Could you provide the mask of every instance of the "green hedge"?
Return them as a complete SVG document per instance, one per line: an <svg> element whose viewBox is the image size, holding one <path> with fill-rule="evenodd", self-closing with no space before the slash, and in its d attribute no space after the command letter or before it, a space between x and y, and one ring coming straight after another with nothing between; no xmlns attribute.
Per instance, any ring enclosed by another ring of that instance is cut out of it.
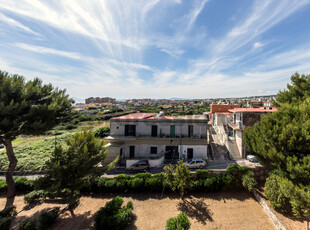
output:
<svg viewBox="0 0 310 230"><path fill-rule="evenodd" d="M155 174L153 175L149 173L138 173L140 174L130 175L121 174L113 178L106 178L102 177L97 179L88 186L82 189L82 192L92 192L96 193L113 192L161 192L165 186L165 192L171 191L169 187L166 183L164 173ZM233 165L228 167L225 173L219 174L214 174L212 170L197 170L195 174L193 174L193 185L190 190L192 192L216 192L228 190L240 190L246 188L250 190L255 185L254 176L249 168ZM45 190L44 186L49 185L48 178L39 178L33 181L20 176L19 178L15 178L17 192L29 192L35 190ZM34 194L30 194L29 199L31 202L39 197L40 198L50 195L46 194L42 195L44 191L40 191ZM7 189L5 180L0 180L0 191L4 192Z"/></svg>

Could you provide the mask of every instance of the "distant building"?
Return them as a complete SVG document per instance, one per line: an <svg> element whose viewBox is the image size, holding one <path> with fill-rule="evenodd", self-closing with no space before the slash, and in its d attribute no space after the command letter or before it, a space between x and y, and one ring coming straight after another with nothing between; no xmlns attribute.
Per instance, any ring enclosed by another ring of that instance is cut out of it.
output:
<svg viewBox="0 0 310 230"><path fill-rule="evenodd" d="M114 98L106 97L102 98L98 97L93 98L95 97L92 97L85 99L85 104L100 103L100 104L103 103L110 103L114 104L116 103L116 99Z"/></svg>

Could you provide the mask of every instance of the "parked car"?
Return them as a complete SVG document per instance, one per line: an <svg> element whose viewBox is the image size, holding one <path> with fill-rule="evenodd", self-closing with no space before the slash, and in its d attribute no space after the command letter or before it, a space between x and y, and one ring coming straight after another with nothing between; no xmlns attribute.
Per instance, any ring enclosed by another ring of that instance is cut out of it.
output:
<svg viewBox="0 0 310 230"><path fill-rule="evenodd" d="M252 154L248 155L247 155L246 159L250 161L251 162L257 163L258 162L254 155L250 155Z"/></svg>
<svg viewBox="0 0 310 230"><path fill-rule="evenodd" d="M202 159L193 159L187 163L186 166L189 168L202 168L206 167L207 164L206 161L205 161Z"/></svg>
<svg viewBox="0 0 310 230"><path fill-rule="evenodd" d="M137 162L132 165L128 168L128 171L132 172L135 171L145 171L149 170L150 167L149 164L148 160L141 160Z"/></svg>

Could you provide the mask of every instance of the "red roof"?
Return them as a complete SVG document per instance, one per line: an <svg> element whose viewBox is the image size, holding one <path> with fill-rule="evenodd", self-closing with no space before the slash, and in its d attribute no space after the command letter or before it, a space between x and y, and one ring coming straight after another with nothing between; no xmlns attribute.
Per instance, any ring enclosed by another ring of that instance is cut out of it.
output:
<svg viewBox="0 0 310 230"><path fill-rule="evenodd" d="M247 112L262 112L260 113L269 112L273 112L277 111L277 109L273 107L261 107L259 108L239 108L231 109L228 111L233 112L240 112L238 113Z"/></svg>
<svg viewBox="0 0 310 230"><path fill-rule="evenodd" d="M173 117L171 116L161 116L157 118L156 117L157 113L135 113L133 114L125 115L117 117L111 118L114 119L131 119L135 120L139 119L137 120L144 119L173 119Z"/></svg>
<svg viewBox="0 0 310 230"><path fill-rule="evenodd" d="M228 112L229 110L230 109L239 108L242 106L238 105L231 105L223 104L225 105L220 104L220 105L213 104L212 106L211 104L211 111L210 111L211 113L222 112Z"/></svg>
<svg viewBox="0 0 310 230"><path fill-rule="evenodd" d="M221 114L228 115L232 113L228 112L215 112L215 114Z"/></svg>

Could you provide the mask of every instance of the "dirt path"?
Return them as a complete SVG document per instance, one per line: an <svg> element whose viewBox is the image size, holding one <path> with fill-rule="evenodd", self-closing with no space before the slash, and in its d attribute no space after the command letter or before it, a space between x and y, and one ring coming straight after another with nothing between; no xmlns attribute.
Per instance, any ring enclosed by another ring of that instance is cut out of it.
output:
<svg viewBox="0 0 310 230"><path fill-rule="evenodd" d="M188 197L183 201L178 196L174 195L165 196L160 200L160 194L118 194L124 198L125 202L132 200L134 204L134 220L127 230L156 230L165 229L167 219L177 216L181 211L185 211L190 218L192 230L209 229L216 229L221 230L225 229L252 230L260 229L263 230L274 229L272 224L258 203L249 194L241 192L237 193L228 192L224 193L220 193L198 194ZM75 210L75 215L74 219L69 212L62 214L60 220L50 229L92 229L93 223L93 215L108 201L117 194L104 194L106 195L91 197L83 197L79 205ZM65 205L54 203L43 203L29 210L20 212L14 222L14 230L18 223L28 217L34 216L36 219L42 210L57 206L64 207ZM19 212L25 206L23 202L23 196L16 196L15 203ZM5 199L3 196L0 200L0 209L5 205Z"/></svg>

